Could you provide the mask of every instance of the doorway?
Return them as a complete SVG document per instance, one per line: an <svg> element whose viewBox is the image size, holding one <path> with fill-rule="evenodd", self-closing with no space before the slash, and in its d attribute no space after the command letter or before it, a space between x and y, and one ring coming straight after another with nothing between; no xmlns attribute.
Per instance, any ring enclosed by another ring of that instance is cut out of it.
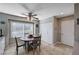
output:
<svg viewBox="0 0 79 59"><path fill-rule="evenodd" d="M55 21L53 21L57 24L53 26L55 27L54 31L54 37L55 43L59 42L65 44L66 45L73 46L74 44L74 16L72 15L64 17L55 17Z"/></svg>

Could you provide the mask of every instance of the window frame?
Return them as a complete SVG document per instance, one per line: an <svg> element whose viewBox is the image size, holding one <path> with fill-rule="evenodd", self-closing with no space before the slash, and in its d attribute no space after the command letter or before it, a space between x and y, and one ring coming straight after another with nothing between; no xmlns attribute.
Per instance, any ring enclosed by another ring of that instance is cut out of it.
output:
<svg viewBox="0 0 79 59"><path fill-rule="evenodd" d="M11 22L13 22L24 23L25 24L26 23L33 24L33 35L34 33L34 22L24 21L16 20L8 19L10 22L10 38L12 38L11 35ZM23 25L23 27L24 27L24 26Z"/></svg>

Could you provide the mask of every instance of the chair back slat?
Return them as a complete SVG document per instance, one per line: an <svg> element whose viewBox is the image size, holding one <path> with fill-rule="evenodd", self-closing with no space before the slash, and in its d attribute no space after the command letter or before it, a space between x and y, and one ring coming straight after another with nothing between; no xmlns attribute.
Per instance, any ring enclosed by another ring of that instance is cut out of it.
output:
<svg viewBox="0 0 79 59"><path fill-rule="evenodd" d="M18 46L18 41L16 37L15 38L16 46Z"/></svg>
<svg viewBox="0 0 79 59"><path fill-rule="evenodd" d="M39 44L40 46L41 42L41 36L37 36L39 37L34 37L33 44Z"/></svg>

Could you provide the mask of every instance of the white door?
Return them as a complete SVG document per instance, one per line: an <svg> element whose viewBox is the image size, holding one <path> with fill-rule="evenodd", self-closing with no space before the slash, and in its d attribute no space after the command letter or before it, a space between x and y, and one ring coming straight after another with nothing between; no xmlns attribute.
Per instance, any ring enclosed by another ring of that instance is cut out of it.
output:
<svg viewBox="0 0 79 59"><path fill-rule="evenodd" d="M62 43L66 44L67 45L73 46L74 42L74 20L65 20L64 22L64 19L61 23L61 39Z"/></svg>

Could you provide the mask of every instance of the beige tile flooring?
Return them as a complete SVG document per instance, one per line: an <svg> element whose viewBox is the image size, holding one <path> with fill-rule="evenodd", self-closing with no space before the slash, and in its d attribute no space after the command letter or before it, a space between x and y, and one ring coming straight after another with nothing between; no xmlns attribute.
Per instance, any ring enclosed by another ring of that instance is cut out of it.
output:
<svg viewBox="0 0 79 59"><path fill-rule="evenodd" d="M39 54L39 50L37 48L35 55L70 55L72 54L72 51L73 47L59 43L55 45L54 46L46 43L47 42L42 42L41 46L41 50L40 54ZM13 44L12 44L5 50L4 54L7 55L16 55L15 45ZM26 53L25 51L22 47L20 48L19 49L19 55L33 55L33 52L31 50L28 54L26 49Z"/></svg>

